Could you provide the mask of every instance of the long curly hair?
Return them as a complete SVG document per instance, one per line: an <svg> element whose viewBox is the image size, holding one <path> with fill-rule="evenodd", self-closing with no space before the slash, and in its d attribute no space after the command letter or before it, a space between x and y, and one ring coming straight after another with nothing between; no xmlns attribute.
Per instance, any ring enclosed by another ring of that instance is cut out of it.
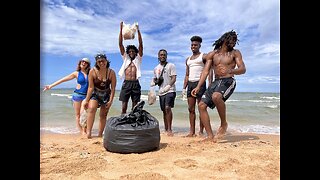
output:
<svg viewBox="0 0 320 180"><path fill-rule="evenodd" d="M219 38L219 39L214 42L212 46L214 46L214 50L217 49L221 48L225 40L227 43L228 44L232 39L233 41L233 38L238 45L238 41L239 41L237 37L237 33L233 30L230 31L225 33ZM233 50L233 46L230 50L229 48L229 51Z"/></svg>

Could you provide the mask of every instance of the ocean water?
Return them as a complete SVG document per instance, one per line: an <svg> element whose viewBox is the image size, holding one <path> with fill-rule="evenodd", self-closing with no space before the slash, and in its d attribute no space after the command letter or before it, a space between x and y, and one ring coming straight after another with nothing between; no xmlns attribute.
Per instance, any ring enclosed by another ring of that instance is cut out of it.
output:
<svg viewBox="0 0 320 180"><path fill-rule="evenodd" d="M226 102L228 128L228 132L239 132L265 134L280 134L280 93L240 92L234 92ZM43 93L41 89L40 106L40 131L43 132L58 133L67 134L78 133L77 131L71 97L73 89L52 89ZM186 99L182 99L181 92L178 91L173 110L173 121L172 125L174 133L189 133L189 127L188 108ZM162 112L159 105L158 96L156 103L152 105L147 105L147 98L148 91L142 91L141 100L146 101L144 109L158 119L161 132L164 128L163 123ZM121 111L121 103L119 100L119 95L120 91L116 91L113 103L107 118L120 115ZM220 126L220 121L217 110L208 108L212 128L214 132ZM93 135L97 133L99 121L99 108L95 118L93 129ZM196 109L196 132L199 132L199 114ZM128 110L129 113L131 106L131 101L129 101Z"/></svg>

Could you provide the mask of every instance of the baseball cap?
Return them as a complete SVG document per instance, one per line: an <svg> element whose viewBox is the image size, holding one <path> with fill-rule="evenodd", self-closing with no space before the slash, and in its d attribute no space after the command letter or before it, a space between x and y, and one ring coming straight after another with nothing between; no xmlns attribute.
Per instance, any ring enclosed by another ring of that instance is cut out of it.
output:
<svg viewBox="0 0 320 180"><path fill-rule="evenodd" d="M89 59L87 58L83 58L80 60L85 61L89 63L91 63Z"/></svg>

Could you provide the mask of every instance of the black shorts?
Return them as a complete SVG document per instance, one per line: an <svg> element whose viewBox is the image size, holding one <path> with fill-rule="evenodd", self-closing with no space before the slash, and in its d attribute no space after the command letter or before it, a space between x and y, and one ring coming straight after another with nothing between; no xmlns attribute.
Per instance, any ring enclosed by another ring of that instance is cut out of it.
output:
<svg viewBox="0 0 320 180"><path fill-rule="evenodd" d="M194 97L191 95L191 91L197 86L199 81L193 82L188 81L187 96L188 97ZM204 82L196 96L197 99L200 99L206 90L206 82Z"/></svg>
<svg viewBox="0 0 320 180"><path fill-rule="evenodd" d="M120 101L124 102L128 102L130 97L131 97L132 102L136 103L140 101L141 92L141 88L140 84L138 80L124 80L124 82L123 82L119 98Z"/></svg>
<svg viewBox="0 0 320 180"><path fill-rule="evenodd" d="M98 103L98 107L102 106L100 105L105 105L110 99L110 91L102 91L94 90L92 94L90 99L96 100Z"/></svg>
<svg viewBox="0 0 320 180"><path fill-rule="evenodd" d="M234 78L233 77L229 77L227 78L215 79L215 81L211 83L211 84L205 92L202 97L201 100L203 102L209 107L212 109L216 106L212 100L212 94L215 92L220 92L222 95L224 101L226 101L231 95L235 89L236 85L236 82Z"/></svg>
<svg viewBox="0 0 320 180"><path fill-rule="evenodd" d="M171 92L169 93L168 93L164 95L159 97L160 103L160 107L162 111L165 111L165 107L168 106L172 108L174 107L174 103L176 95L176 92Z"/></svg>

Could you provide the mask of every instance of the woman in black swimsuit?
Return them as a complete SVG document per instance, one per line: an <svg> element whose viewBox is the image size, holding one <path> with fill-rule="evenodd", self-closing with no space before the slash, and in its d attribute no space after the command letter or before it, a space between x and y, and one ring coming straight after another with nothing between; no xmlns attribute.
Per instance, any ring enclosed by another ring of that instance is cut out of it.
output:
<svg viewBox="0 0 320 180"><path fill-rule="evenodd" d="M106 124L107 115L113 101L114 96L115 92L116 82L116 76L113 70L109 68L110 64L105 54L97 54L95 57L96 62L94 68L91 69L89 73L89 85L87 95L83 105L86 110L87 108L87 133L86 131L87 138L91 138L92 136L91 134L97 108L101 107L100 108L100 122L99 126L98 137L102 137L103 132Z"/></svg>

